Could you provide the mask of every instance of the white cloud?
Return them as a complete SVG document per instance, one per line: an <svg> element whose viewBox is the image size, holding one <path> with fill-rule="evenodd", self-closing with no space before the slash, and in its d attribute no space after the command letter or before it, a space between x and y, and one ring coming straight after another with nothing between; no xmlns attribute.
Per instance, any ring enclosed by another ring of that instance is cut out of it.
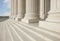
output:
<svg viewBox="0 0 60 41"><path fill-rule="evenodd" d="M7 8L10 8L10 0L5 0L3 2L5 6L6 4Z"/></svg>
<svg viewBox="0 0 60 41"><path fill-rule="evenodd" d="M3 1L4 5L4 7L5 5L7 9L10 9L11 5L10 7L10 0L5 0ZM9 16L10 15L10 11L7 11L3 13L3 16Z"/></svg>
<svg viewBox="0 0 60 41"><path fill-rule="evenodd" d="M10 12L6 12L2 15L5 16L10 16Z"/></svg>
<svg viewBox="0 0 60 41"><path fill-rule="evenodd" d="M11 12L6 12L8 11L5 12L1 14L0 15L1 16L10 16Z"/></svg>
<svg viewBox="0 0 60 41"><path fill-rule="evenodd" d="M8 0L4 0L5 3L10 1Z"/></svg>

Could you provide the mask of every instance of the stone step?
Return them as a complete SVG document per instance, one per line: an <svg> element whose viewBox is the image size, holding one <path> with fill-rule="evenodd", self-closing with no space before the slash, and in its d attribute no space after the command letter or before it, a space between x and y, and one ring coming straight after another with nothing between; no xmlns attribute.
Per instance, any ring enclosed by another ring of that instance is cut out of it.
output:
<svg viewBox="0 0 60 41"><path fill-rule="evenodd" d="M2 27L3 28L2 26L4 25L0 22L0 41L3 41L3 36L2 38L3 34L2 36L3 31Z"/></svg>
<svg viewBox="0 0 60 41"><path fill-rule="evenodd" d="M35 33L36 31L41 34L42 33L42 35L44 35L53 40L52 40L57 41L57 40L59 41L60 40L59 34L56 34L51 32L48 33L48 31L45 31L41 29L41 31L39 30L39 28L37 30L32 27L29 28L30 27L25 25L26 27L28 27L29 29L35 30ZM18 24L21 25L21 22ZM15 22L14 24L17 23ZM18 22L17 22L18 23ZM23 25L22 25L23 26ZM37 30L38 30L38 31ZM47 32L47 33L46 33Z"/></svg>
<svg viewBox="0 0 60 41"><path fill-rule="evenodd" d="M55 37L60 39L60 33L59 33L52 31L45 29L42 27L43 28L32 26L30 25L22 22L18 22L16 23L21 24L28 27L29 29L33 29L46 33L51 35Z"/></svg>
<svg viewBox="0 0 60 41"><path fill-rule="evenodd" d="M22 30L23 30L23 31L33 38L37 41L46 41L38 36L40 35L37 36L35 33L34 34L32 30L31 32L28 28L28 30L22 28L22 27L22 26L18 28Z"/></svg>
<svg viewBox="0 0 60 41"><path fill-rule="evenodd" d="M9 34L6 28L7 26L5 22L2 22L1 26L2 24L1 29L1 35L2 41L11 41Z"/></svg>
<svg viewBox="0 0 60 41"><path fill-rule="evenodd" d="M1 27L2 36L1 34L3 41L5 41L6 32L5 28L6 29L4 22L2 22L2 29Z"/></svg>
<svg viewBox="0 0 60 41"><path fill-rule="evenodd" d="M14 28L14 32L15 30L16 32L19 36L20 37L25 41L37 41L31 37L22 30L17 28L19 27L15 26L17 25L12 24L11 26L13 30Z"/></svg>
<svg viewBox="0 0 60 41"><path fill-rule="evenodd" d="M6 22L4 23L5 31L3 38L5 35L5 41L11 41L11 38L9 33L7 29L7 25Z"/></svg>
<svg viewBox="0 0 60 41"><path fill-rule="evenodd" d="M6 34L6 41L14 41L8 25L6 24L6 30L7 30L7 34ZM9 35L7 36L8 33ZM9 36L9 37L8 37Z"/></svg>
<svg viewBox="0 0 60 41"><path fill-rule="evenodd" d="M30 36L36 36L37 37L36 39L41 39L46 41L53 41L46 37L47 37L41 34L37 33L37 32L35 32L35 31L31 30L20 24L18 25L19 26L19 28L22 28L23 30L25 29L26 30L25 32L26 32L31 35ZM16 26L17 24L14 23ZM28 33L27 31L29 31ZM13 23L12 23L13 24ZM24 29L23 28L24 28ZM34 38L35 38L35 37ZM39 37L39 38L38 38Z"/></svg>
<svg viewBox="0 0 60 41"><path fill-rule="evenodd" d="M33 26L20 22L17 23L22 24L25 26L30 26L27 28L37 30L39 31L50 35L60 39L60 33L58 33L53 31L47 30L49 29L45 29L42 27L43 28Z"/></svg>
<svg viewBox="0 0 60 41"><path fill-rule="evenodd" d="M7 23L9 27L8 28L11 34L13 41L23 41L21 37L19 35L15 30L13 26L10 25L12 24Z"/></svg>
<svg viewBox="0 0 60 41"><path fill-rule="evenodd" d="M19 22L14 20L8 19L8 20L1 22L0 23L0 41L60 41L60 33L59 33L52 31L49 30L42 27L42 28L32 25L24 23L19 21ZM36 25L36 24L35 23L35 25Z"/></svg>

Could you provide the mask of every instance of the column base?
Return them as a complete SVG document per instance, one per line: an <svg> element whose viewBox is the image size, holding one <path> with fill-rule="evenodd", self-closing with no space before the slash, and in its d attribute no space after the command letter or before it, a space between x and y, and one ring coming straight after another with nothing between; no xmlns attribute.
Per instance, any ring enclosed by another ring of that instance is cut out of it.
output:
<svg viewBox="0 0 60 41"><path fill-rule="evenodd" d="M36 23L40 21L37 19L22 19L22 22L29 23Z"/></svg>
<svg viewBox="0 0 60 41"><path fill-rule="evenodd" d="M8 17L11 19L12 19L12 17Z"/></svg>
<svg viewBox="0 0 60 41"><path fill-rule="evenodd" d="M12 19L15 20L15 17Z"/></svg>
<svg viewBox="0 0 60 41"><path fill-rule="evenodd" d="M17 18L14 20L18 21L21 21L21 18Z"/></svg>
<svg viewBox="0 0 60 41"><path fill-rule="evenodd" d="M16 18L12 17L10 18L14 20Z"/></svg>
<svg viewBox="0 0 60 41"><path fill-rule="evenodd" d="M47 29L53 31L60 33L60 23L51 22L45 21L40 21L39 23L39 27L42 27Z"/></svg>

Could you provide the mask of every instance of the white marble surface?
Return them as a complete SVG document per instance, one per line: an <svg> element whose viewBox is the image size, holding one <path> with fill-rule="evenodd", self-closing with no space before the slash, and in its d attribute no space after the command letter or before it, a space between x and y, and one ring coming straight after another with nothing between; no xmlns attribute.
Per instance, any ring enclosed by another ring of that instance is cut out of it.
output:
<svg viewBox="0 0 60 41"><path fill-rule="evenodd" d="M15 21L11 19L9 19L0 23L0 41L60 41L60 37L59 36L60 36L60 33L56 33L52 31L43 28L38 27L31 24L27 24L22 22ZM36 25L37 23L35 25ZM34 23L33 23L34 24Z"/></svg>

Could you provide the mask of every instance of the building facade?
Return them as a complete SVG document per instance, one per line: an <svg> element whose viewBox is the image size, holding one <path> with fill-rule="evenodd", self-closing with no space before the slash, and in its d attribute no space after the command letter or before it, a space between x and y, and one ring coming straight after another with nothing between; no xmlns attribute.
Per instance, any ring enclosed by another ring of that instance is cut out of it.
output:
<svg viewBox="0 0 60 41"><path fill-rule="evenodd" d="M8 20L8 18L1 18L0 21L0 41L60 41L60 0L11 0L11 14Z"/></svg>
<svg viewBox="0 0 60 41"><path fill-rule="evenodd" d="M60 0L11 0L11 14L10 18L13 19L17 21L21 21L27 23L37 23L38 22L39 23L39 27L42 27L56 32L60 33Z"/></svg>

